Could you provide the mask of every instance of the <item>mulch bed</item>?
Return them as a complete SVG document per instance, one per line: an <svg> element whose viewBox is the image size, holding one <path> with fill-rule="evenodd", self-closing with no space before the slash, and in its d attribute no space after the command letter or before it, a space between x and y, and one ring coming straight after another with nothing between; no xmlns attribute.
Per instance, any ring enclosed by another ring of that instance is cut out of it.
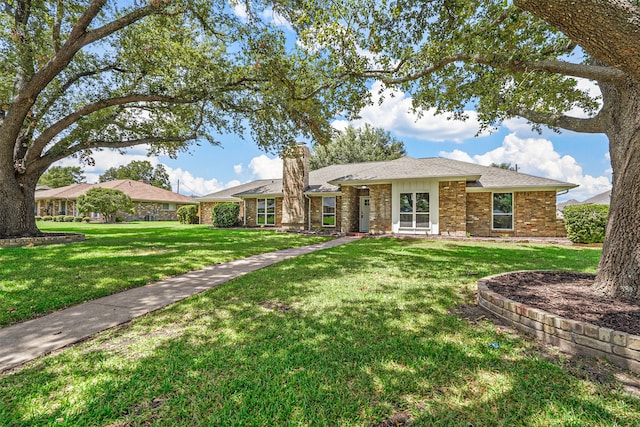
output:
<svg viewBox="0 0 640 427"><path fill-rule="evenodd" d="M593 324L636 335L640 335L640 305L625 300L608 298L593 289L594 275L582 273L564 272L517 272L498 277L488 282L487 286L493 291L512 300L567 318Z"/></svg>

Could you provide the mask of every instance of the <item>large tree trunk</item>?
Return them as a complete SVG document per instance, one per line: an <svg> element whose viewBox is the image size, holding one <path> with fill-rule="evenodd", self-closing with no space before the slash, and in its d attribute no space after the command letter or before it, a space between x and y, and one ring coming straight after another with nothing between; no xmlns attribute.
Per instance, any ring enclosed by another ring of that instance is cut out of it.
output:
<svg viewBox="0 0 640 427"><path fill-rule="evenodd" d="M30 237L42 234L36 226L35 217L35 201L34 196L37 179L27 175L19 175L16 177L12 170L0 172L0 238L17 237Z"/></svg>
<svg viewBox="0 0 640 427"><path fill-rule="evenodd" d="M596 280L596 287L608 295L640 301L640 81L629 79L623 83L613 84L600 84L604 101L610 112L607 134L610 142L610 152L613 175L613 186L609 217L603 251Z"/></svg>

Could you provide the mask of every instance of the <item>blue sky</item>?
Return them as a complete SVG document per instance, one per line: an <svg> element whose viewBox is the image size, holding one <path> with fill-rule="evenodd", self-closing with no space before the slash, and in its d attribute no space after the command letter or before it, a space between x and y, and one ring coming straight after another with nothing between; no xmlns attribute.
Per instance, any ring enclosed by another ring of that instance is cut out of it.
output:
<svg viewBox="0 0 640 427"><path fill-rule="evenodd" d="M506 162L516 166L522 172L581 185L558 199L584 200L611 188L611 169L608 151L608 141L605 136L564 132L559 134L545 129L541 135L532 131L523 119L514 119L507 121L493 133L475 137L479 128L474 111L468 111L469 119L464 122L449 120L444 116L435 116L428 111L420 118L411 112L411 99L403 93L397 92L392 96L387 92L382 104L377 103L379 86L375 83L371 89L374 105L361 110L361 119L349 124L358 127L367 123L386 130L405 143L408 155L414 157L445 157L487 165ZM192 147L189 153L181 153L177 159L162 157L147 157L145 147L135 147L122 154L116 151L94 152L95 166L82 165L88 182L97 182L99 175L109 168L126 164L134 160L148 160L153 164L161 163L166 167L174 190L186 195L203 195L256 179L281 177L282 170L281 161L277 156L262 152L251 140L244 140L235 135L219 135L222 146L212 146L206 142ZM578 83L594 96L599 95L599 89L594 83L584 80ZM266 10L265 18L286 29L288 24ZM64 166L79 166L77 159L65 159L57 164ZM350 123L337 119L332 125L337 129L342 129ZM245 14L241 2L235 5L235 13L242 18ZM582 111L573 111L574 116L583 116Z"/></svg>

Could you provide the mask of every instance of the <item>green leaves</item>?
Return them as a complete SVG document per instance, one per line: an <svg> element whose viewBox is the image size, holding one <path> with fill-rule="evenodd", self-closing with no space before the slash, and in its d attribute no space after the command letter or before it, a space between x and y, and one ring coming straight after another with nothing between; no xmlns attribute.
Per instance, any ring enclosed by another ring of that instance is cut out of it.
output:
<svg viewBox="0 0 640 427"><path fill-rule="evenodd" d="M101 213L105 219L105 222L113 222L117 212L133 212L133 206L131 198L121 191L114 189L96 187L88 190L85 195L78 196L77 203L78 211L87 215L92 212Z"/></svg>
<svg viewBox="0 0 640 427"><path fill-rule="evenodd" d="M144 181L153 186L171 191L172 189L168 173L162 164L158 164L154 167L150 162L146 161L133 161L126 165L118 167L113 167L106 170L99 178L100 183L118 179L129 179L137 181Z"/></svg>
<svg viewBox="0 0 640 427"><path fill-rule="evenodd" d="M259 146L270 151L279 151L304 136L328 141L331 131L329 120L339 112L356 111L361 104L354 94L364 89L360 82L341 79L334 64L325 57L291 42L280 27L267 16L271 3L252 2L248 17L241 16L224 0L184 0L124 6L114 1L89 5L75 0L60 0L52 3L34 2L23 20L16 20L12 4L0 11L0 50L6 60L0 64L0 102L6 114L26 123L23 128L5 129L9 125L0 121L0 148L10 149L20 136L29 135L24 151L15 151L36 174L52 163L67 156L78 156L91 160L91 150L149 144L151 153L175 156L195 140L205 139L214 143L213 134L237 133L241 138L250 133Z"/></svg>
<svg viewBox="0 0 640 427"><path fill-rule="evenodd" d="M364 128L356 129L350 126L338 134L329 142L325 144L314 144L314 150L310 158L310 169L317 169L331 165L388 160L392 160L406 155L403 142L392 137L389 132L371 127L367 124Z"/></svg>

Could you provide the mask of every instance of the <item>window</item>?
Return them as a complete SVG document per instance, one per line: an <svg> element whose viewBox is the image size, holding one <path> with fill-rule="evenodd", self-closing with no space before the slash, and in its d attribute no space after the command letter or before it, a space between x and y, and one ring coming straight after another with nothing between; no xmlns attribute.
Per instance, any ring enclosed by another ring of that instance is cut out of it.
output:
<svg viewBox="0 0 640 427"><path fill-rule="evenodd" d="M416 192L418 193L400 193L400 228L419 228L426 229L430 227L429 193Z"/></svg>
<svg viewBox="0 0 640 427"><path fill-rule="evenodd" d="M162 210L166 211L169 210L176 210L176 204L174 203L163 203L162 206Z"/></svg>
<svg viewBox="0 0 640 427"><path fill-rule="evenodd" d="M257 225L275 225L275 199L271 198L266 199L257 199Z"/></svg>
<svg viewBox="0 0 640 427"><path fill-rule="evenodd" d="M336 197L323 197L322 200L323 205L322 206L322 227L335 227L336 223Z"/></svg>
<svg viewBox="0 0 640 427"><path fill-rule="evenodd" d="M513 193L493 193L493 207L492 211L493 215L492 224L492 228L496 230L513 230Z"/></svg>

